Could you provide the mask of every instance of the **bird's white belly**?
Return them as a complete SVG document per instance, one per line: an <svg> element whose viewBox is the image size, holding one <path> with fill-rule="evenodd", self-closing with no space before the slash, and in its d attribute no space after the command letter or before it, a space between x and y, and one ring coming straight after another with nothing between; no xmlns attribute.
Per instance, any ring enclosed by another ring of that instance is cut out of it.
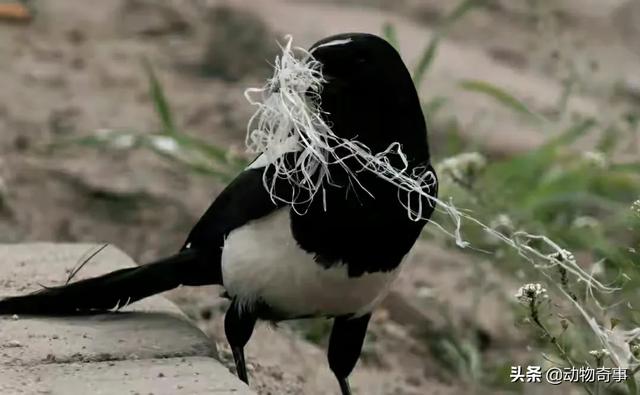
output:
<svg viewBox="0 0 640 395"><path fill-rule="evenodd" d="M336 316L348 314L360 315L370 312L377 303L383 298L399 272L399 267L390 272L366 273L358 277L348 277L347 266L339 264L326 268L315 262L313 254L308 253L299 247L292 234L290 224L289 209L285 207L265 217L247 224L231 232L225 241L222 253L222 272L225 289L229 294L248 306L259 300L281 313L292 317L310 315L323 315Z"/></svg>

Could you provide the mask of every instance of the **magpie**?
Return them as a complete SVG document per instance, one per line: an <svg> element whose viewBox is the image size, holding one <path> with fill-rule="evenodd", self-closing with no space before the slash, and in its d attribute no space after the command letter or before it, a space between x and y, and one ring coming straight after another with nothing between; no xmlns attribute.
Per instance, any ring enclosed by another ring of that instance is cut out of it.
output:
<svg viewBox="0 0 640 395"><path fill-rule="evenodd" d="M0 301L0 314L60 315L99 312L181 286L221 285L230 303L224 318L225 335L230 345L239 378L248 384L244 350L258 320L277 321L313 317L334 319L328 346L328 362L343 395L351 394L348 378L359 358L372 312L399 273L403 262L436 207L433 201L437 194L437 179L431 165L425 119L412 79L398 52L385 40L372 34L348 33L328 37L314 44L306 53L321 73L320 86L313 92L305 92L305 100L317 109L318 118L332 136L326 147L332 154L332 159L306 168L312 175L321 172L314 190L296 188L296 182L303 181L297 170L305 160L299 150L284 150L276 160L272 154L262 153L221 192L191 230L179 252L172 256L137 267L118 270L105 275L6 299ZM408 189L398 180L407 175L418 177L430 174L430 182L418 191ZM285 88L273 83L271 93ZM289 177L278 176L278 165ZM418 201L411 203L411 195L418 192ZM411 214L417 206L421 207L417 216Z"/></svg>

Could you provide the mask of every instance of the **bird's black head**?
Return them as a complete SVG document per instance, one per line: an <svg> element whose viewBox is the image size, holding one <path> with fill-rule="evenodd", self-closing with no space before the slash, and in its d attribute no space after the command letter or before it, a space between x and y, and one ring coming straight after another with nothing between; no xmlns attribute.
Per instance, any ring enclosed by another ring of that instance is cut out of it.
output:
<svg viewBox="0 0 640 395"><path fill-rule="evenodd" d="M358 33L346 33L325 38L312 46L309 51L314 58L321 63L322 74L326 81L321 92L321 106L327 123L336 135L342 138L355 139L366 145L374 154L382 151L395 142L399 142L410 163L419 164L426 162L429 157L425 122L418 96L410 74L397 51L385 40L372 34Z"/></svg>

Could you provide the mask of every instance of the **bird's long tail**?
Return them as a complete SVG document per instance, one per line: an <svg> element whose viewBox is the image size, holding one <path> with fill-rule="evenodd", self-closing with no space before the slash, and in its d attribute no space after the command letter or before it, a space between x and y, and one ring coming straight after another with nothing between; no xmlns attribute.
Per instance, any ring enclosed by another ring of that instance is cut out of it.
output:
<svg viewBox="0 0 640 395"><path fill-rule="evenodd" d="M108 310L125 305L155 294L175 288L181 285L221 284L219 269L212 264L204 265L196 250L185 250L173 256L151 263L137 267L122 269L100 276L57 287L46 288L27 295L7 298L0 301L0 314L26 314L49 315L74 314Z"/></svg>

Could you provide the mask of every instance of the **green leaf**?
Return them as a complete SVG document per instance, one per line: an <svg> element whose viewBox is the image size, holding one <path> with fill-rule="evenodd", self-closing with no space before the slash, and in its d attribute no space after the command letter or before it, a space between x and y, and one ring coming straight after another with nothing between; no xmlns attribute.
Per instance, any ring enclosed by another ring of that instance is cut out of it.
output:
<svg viewBox="0 0 640 395"><path fill-rule="evenodd" d="M164 133L174 135L178 133L172 114L170 106L168 102L162 86L155 73L149 61L145 58L142 63L148 78L149 87L149 91L155 110L161 121L162 127Z"/></svg>

